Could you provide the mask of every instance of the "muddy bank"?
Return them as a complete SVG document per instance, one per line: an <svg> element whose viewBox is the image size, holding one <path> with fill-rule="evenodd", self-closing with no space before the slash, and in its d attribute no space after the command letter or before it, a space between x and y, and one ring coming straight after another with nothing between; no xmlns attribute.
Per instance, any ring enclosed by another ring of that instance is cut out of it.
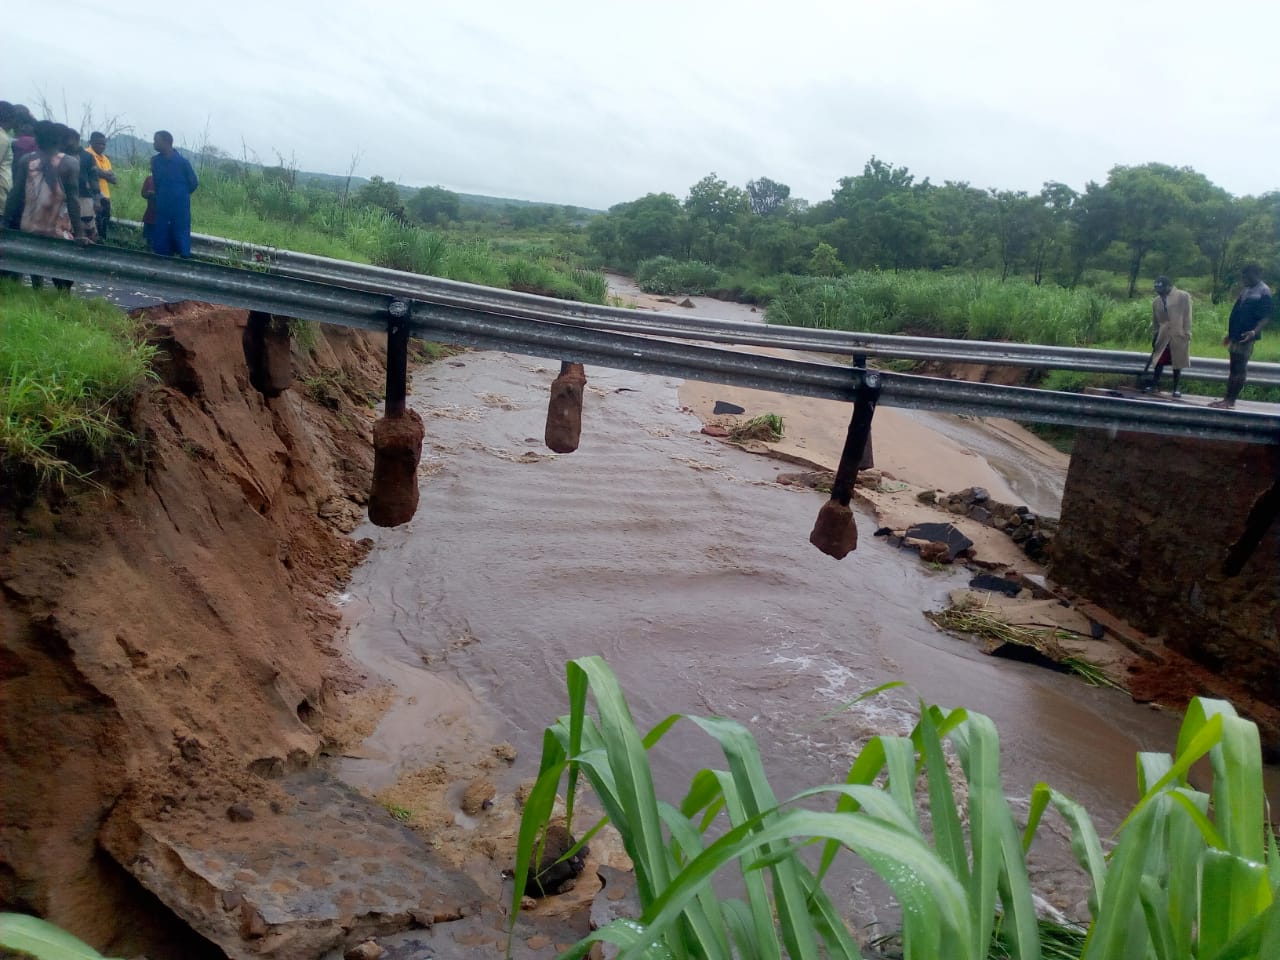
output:
<svg viewBox="0 0 1280 960"><path fill-rule="evenodd" d="M0 908L37 912L112 954L187 957L227 954L297 956L373 912L406 918L405 899L381 896L332 905L291 925L289 890L306 886L308 878L274 876L264 850L284 856L365 802L288 778L311 765L328 742L340 736L344 706L358 686L330 641L339 616L326 597L341 588L368 547L347 535L362 514L371 466L372 401L381 393L381 350L375 339L334 328L319 329L306 347L294 344L295 387L269 401L250 384L241 342L245 314L206 305L151 310L152 335L162 349L162 381L139 396L132 427L145 440L140 463L108 490L85 492L0 515L0 677L4 692L0 733ZM347 830L329 849L359 866L359 845L390 825ZM429 900L438 875L400 875L416 885L411 901ZM340 870L329 877L330 900L341 890Z"/></svg>

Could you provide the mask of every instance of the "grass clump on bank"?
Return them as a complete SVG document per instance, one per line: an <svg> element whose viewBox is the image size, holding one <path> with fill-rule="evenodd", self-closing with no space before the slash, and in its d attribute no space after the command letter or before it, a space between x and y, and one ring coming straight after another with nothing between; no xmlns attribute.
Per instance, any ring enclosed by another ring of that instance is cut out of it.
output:
<svg viewBox="0 0 1280 960"><path fill-rule="evenodd" d="M10 281L0 281L0 369L3 373L3 386L0 390L0 474L10 482L23 478L37 485L62 485L69 478L88 479L85 463L98 460L112 448L135 441L120 418L132 397L150 378L155 348L141 340L136 322L105 301L86 301L52 291L33 291Z"/></svg>

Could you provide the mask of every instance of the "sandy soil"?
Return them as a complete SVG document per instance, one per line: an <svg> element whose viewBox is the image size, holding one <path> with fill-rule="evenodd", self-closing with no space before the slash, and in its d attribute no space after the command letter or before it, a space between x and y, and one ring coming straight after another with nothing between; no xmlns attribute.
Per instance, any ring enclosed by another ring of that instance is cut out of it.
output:
<svg viewBox="0 0 1280 960"><path fill-rule="evenodd" d="M925 490L952 492L975 486L986 488L994 499L1017 504L1020 498L986 459L954 440L894 408L880 407L876 412L872 437L875 465L884 479L878 489L859 487L856 494L874 507L882 525L900 530L919 522L951 522L974 542L979 561L1009 565L1033 573L1043 573L1041 566L1029 560L1006 535L992 528L919 501L916 495ZM768 412L783 416L786 435L779 441L762 445L766 453L786 461L834 471L839 462L851 408L837 401L788 396L764 391L687 381L680 388L680 400L706 424L732 424ZM986 427L1025 451L1026 457L1046 471L1065 472L1069 458L1010 421L996 421ZM746 409L740 417L713 415L716 400L733 403Z"/></svg>

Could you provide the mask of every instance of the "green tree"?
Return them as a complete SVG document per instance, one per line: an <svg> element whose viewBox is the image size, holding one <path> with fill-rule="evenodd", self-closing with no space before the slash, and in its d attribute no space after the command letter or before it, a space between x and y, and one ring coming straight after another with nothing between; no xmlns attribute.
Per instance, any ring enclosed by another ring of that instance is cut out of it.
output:
<svg viewBox="0 0 1280 960"><path fill-rule="evenodd" d="M1185 251L1187 236L1186 229L1192 210L1192 203L1184 187L1180 174L1194 171L1180 171L1163 164L1151 163L1135 167L1116 166L1110 172L1104 189L1111 199L1113 219L1113 239L1123 244L1127 251L1128 296L1133 297L1145 258L1158 249L1166 254Z"/></svg>
<svg viewBox="0 0 1280 960"><path fill-rule="evenodd" d="M756 216L767 217L785 209L786 202L790 196L791 190L789 186L766 177L762 177L747 182L746 189L751 210Z"/></svg>
<svg viewBox="0 0 1280 960"><path fill-rule="evenodd" d="M625 269L633 269L639 261L662 255L688 259L688 219L678 199L670 193L650 194L635 200L615 205L605 214L594 218L587 227L588 241L607 262Z"/></svg>
<svg viewBox="0 0 1280 960"><path fill-rule="evenodd" d="M419 189L409 200L407 204L408 211L414 219L426 224L441 224L459 219L460 203L458 195L439 186L430 186Z"/></svg>
<svg viewBox="0 0 1280 960"><path fill-rule="evenodd" d="M692 258L723 265L731 261L725 256L737 247L734 236L736 219L751 210L747 194L740 188L731 186L713 172L704 177L692 186L684 203L690 227L690 249Z"/></svg>
<svg viewBox="0 0 1280 960"><path fill-rule="evenodd" d="M810 275L832 277L841 275L844 271L843 265L836 249L825 242L819 242L814 248L810 258L808 267Z"/></svg>
<svg viewBox="0 0 1280 960"><path fill-rule="evenodd" d="M358 202L383 209L401 221L407 221L408 218L403 203L399 187L392 181L388 181L379 176L374 175L369 182L361 186L356 197Z"/></svg>

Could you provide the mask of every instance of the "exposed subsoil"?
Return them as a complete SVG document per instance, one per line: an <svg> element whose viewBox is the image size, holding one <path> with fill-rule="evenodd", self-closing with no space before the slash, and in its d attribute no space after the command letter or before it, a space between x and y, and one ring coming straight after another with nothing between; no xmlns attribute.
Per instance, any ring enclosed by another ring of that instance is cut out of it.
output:
<svg viewBox="0 0 1280 960"><path fill-rule="evenodd" d="M324 327L308 350L294 344L295 387L269 401L250 386L240 337L245 314L202 303L150 309L151 336L163 351L162 381L140 394L131 415L134 432L143 439L136 467L110 489L82 491L0 514L0 908L35 911L113 954L190 957L220 953L175 920L125 870L144 876L142 844L160 834L193 837L217 822L229 827L228 809L240 804L254 819L234 823L238 843L249 846L270 841L297 801L279 778L310 765L328 742L357 738L377 720L377 691L363 691L330 641L339 615L325 597L343 585L368 548L346 536L361 516L371 468L372 402L381 391L381 348L374 337ZM157 866L155 884L176 882Z"/></svg>

